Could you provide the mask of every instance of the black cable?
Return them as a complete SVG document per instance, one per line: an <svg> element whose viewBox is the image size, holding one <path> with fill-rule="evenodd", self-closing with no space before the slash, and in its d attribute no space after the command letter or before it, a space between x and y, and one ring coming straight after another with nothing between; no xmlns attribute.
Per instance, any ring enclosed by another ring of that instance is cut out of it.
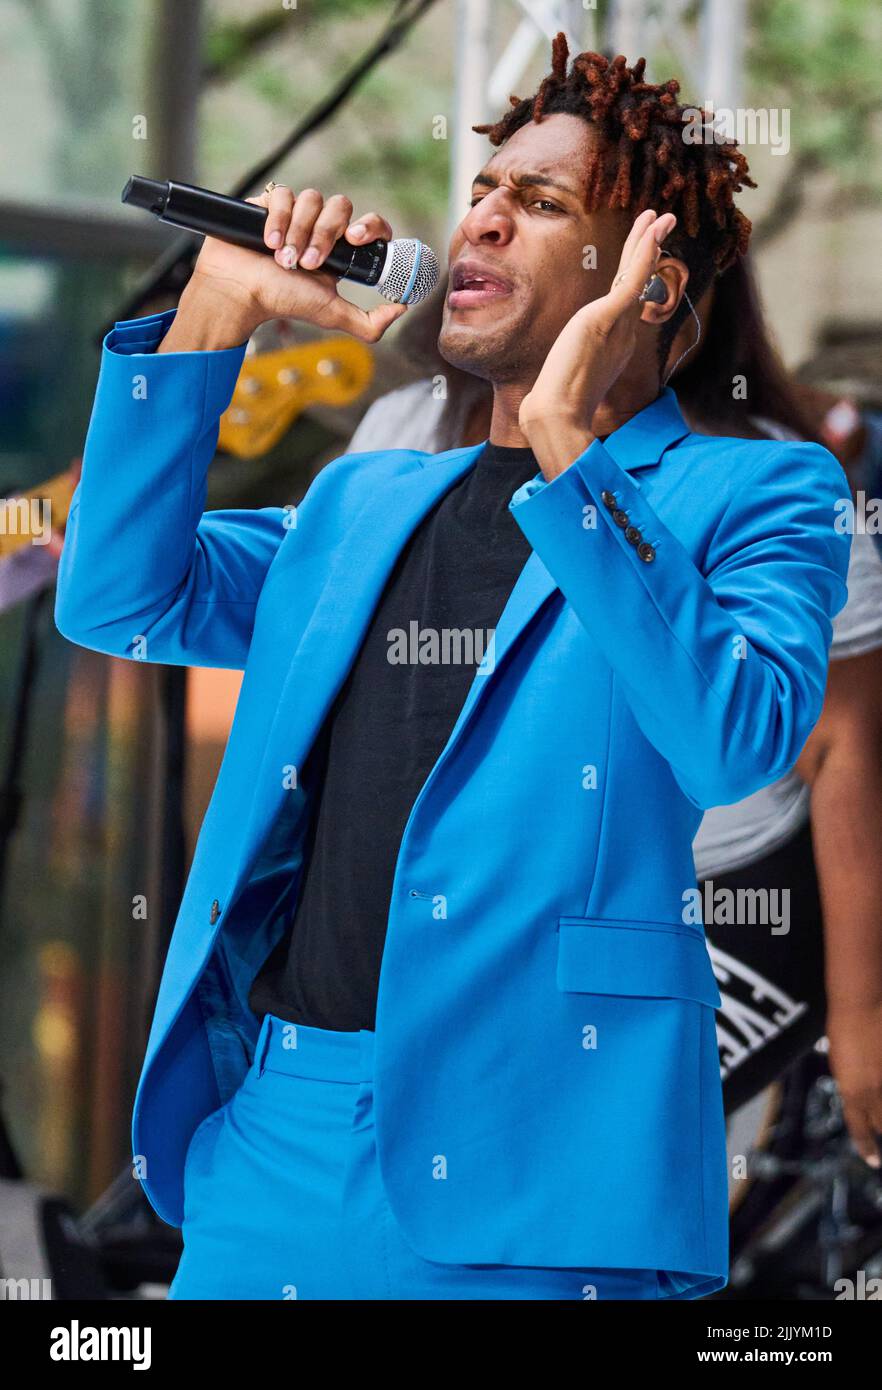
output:
<svg viewBox="0 0 882 1390"><path fill-rule="evenodd" d="M396 49L416 22L434 4L436 0L398 0L391 19L385 30L345 75L338 84L277 146L241 177L230 192L230 196L243 198L260 188L274 168L310 135L323 126L345 102L353 90L382 59ZM201 239L188 233L177 238L152 266L146 277L117 313L105 324L96 340L99 345L116 322L136 317L146 300L166 292L177 292L183 289L189 276Z"/></svg>
<svg viewBox="0 0 882 1390"><path fill-rule="evenodd" d="M350 93L382 58L394 51L419 18L434 4L436 0L415 0L411 13L403 14L408 0L399 0L392 19L386 30L355 64L331 93L273 150L261 161L244 175L232 191L231 196L245 197L262 184L272 169L304 139L327 122L348 97Z"/></svg>

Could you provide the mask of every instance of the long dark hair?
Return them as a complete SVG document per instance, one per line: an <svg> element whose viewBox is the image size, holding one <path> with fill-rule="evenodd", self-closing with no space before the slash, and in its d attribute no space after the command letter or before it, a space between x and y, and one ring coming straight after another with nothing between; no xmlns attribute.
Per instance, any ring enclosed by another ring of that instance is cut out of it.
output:
<svg viewBox="0 0 882 1390"><path fill-rule="evenodd" d="M767 325L749 258L740 258L716 280L712 309L702 324L702 342L697 355L669 380L682 407L691 418L715 433L722 429L732 434L755 437L763 432L754 422L761 416L791 430L803 438L814 438L815 426L804 410ZM744 378L745 390L736 392L735 378Z"/></svg>

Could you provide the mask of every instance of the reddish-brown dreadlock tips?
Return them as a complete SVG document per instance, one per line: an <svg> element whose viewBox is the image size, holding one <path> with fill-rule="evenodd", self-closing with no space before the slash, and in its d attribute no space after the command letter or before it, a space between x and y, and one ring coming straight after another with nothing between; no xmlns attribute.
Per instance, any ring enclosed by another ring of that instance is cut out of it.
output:
<svg viewBox="0 0 882 1390"><path fill-rule="evenodd" d="M567 71L569 52L565 35L560 31L552 42L552 65L532 98L510 97L511 110L496 123L471 127L498 147L523 125L559 113L576 115L596 126L603 138L603 148L590 152L586 169L586 205L589 211L604 207L622 209L636 215L648 206L675 213L679 221L670 245L675 255L677 238L705 239L707 263L720 267L746 251L751 223L734 206L734 194L744 187L755 187L744 156L735 143L689 143L685 137L691 113L679 104L680 83L674 77L658 85L644 81L646 59L640 56L630 68L621 53L611 60L591 50L574 56ZM710 124L704 112L701 121Z"/></svg>

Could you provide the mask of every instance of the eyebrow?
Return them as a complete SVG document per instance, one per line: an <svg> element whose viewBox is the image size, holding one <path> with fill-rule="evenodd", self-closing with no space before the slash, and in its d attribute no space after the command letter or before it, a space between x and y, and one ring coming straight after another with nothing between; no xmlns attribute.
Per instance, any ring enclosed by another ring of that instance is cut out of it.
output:
<svg viewBox="0 0 882 1390"><path fill-rule="evenodd" d="M579 194L573 187L556 179L546 172L539 171L511 175L511 181L517 188L525 188L535 186L549 187L558 189L572 197L578 198ZM485 187L494 188L500 186L497 178L485 171L480 171L473 180L473 185L480 185Z"/></svg>

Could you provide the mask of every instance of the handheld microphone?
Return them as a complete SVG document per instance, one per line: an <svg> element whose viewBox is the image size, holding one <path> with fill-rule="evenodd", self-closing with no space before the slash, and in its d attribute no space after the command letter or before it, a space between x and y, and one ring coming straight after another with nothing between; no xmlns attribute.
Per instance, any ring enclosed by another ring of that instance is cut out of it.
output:
<svg viewBox="0 0 882 1390"><path fill-rule="evenodd" d="M123 202L150 212L169 224L272 256L274 252L263 240L267 208L191 185L169 181L162 182L140 176L131 176L121 196ZM376 240L356 247L341 237L317 270L333 272L336 276L374 287L385 298L394 303L416 303L429 296L439 281L439 268L435 253L427 246L415 239Z"/></svg>

